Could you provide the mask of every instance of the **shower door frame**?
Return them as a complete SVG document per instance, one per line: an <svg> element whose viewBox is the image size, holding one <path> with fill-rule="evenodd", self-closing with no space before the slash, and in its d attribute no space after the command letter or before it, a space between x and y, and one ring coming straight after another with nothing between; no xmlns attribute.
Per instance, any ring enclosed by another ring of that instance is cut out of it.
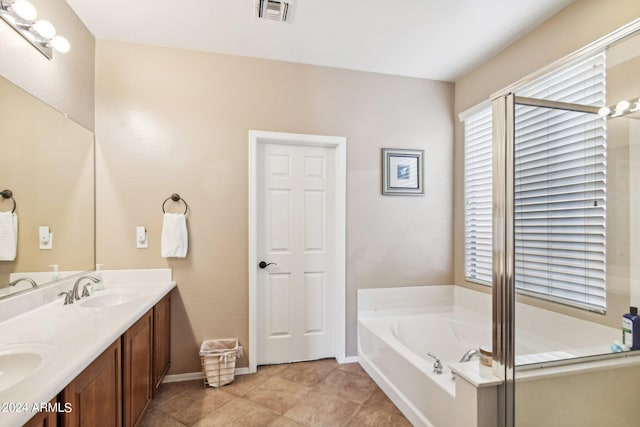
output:
<svg viewBox="0 0 640 427"><path fill-rule="evenodd" d="M499 398L498 418L500 427L515 427L515 307L514 242L514 223L513 219L514 195L515 105L524 105L595 113L597 109L593 107L586 108L572 104L520 97L513 94L521 87L559 67L583 57L605 49L611 44L640 30L640 17L584 47L544 67L511 85L491 95L493 119L493 169L492 173L493 207L493 263L492 286L492 315L493 373L504 381L499 390Z"/></svg>
<svg viewBox="0 0 640 427"><path fill-rule="evenodd" d="M493 214L493 227L492 318L493 373L503 380L503 385L499 389L499 412L498 416L499 426L510 427L515 426L514 349L514 337L515 325L514 320L515 298L513 235L513 215L507 214L513 211L513 170L515 95L509 93L492 99L493 129L493 170L492 174Z"/></svg>
<svg viewBox="0 0 640 427"><path fill-rule="evenodd" d="M515 257L514 242L514 186L515 166L514 162L515 144L515 109L517 105L594 114L598 113L599 107L516 96L511 93L492 100L492 111L494 119L493 136L498 143L493 145L493 201L494 205L493 218L494 233L493 238L493 331L492 335L495 361L494 373L504 380L499 400L504 406L501 410L501 417L504 416L504 425L508 427L515 425L515 300L516 294L514 264ZM514 423L509 423L510 418Z"/></svg>

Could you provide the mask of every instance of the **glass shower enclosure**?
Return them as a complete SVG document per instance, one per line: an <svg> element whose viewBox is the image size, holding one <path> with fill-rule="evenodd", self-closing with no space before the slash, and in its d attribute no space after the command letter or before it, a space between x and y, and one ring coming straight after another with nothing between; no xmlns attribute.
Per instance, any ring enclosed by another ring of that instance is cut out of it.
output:
<svg viewBox="0 0 640 427"><path fill-rule="evenodd" d="M492 103L494 142L493 165L493 326L494 372L505 380L500 392L500 424L506 426L632 426L640 424L640 353L622 332L622 316L640 303L640 33L640 19L496 95Z"/></svg>

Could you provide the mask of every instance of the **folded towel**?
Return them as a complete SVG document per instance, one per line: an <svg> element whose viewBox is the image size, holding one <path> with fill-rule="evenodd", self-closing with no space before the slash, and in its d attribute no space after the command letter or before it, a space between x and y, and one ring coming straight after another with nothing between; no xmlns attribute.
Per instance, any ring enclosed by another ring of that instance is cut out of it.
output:
<svg viewBox="0 0 640 427"><path fill-rule="evenodd" d="M0 212L0 261L14 261L16 257L18 237L18 219L16 213L8 212Z"/></svg>
<svg viewBox="0 0 640 427"><path fill-rule="evenodd" d="M182 258L186 257L188 249L188 233L187 229L186 218L184 214L165 213L163 219L163 224L161 240L161 256L166 258L169 257L175 257Z"/></svg>

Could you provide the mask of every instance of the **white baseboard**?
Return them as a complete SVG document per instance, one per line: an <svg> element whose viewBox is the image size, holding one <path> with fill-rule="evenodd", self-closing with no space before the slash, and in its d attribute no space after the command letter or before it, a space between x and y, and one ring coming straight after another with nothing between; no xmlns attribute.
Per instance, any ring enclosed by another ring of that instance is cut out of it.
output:
<svg viewBox="0 0 640 427"><path fill-rule="evenodd" d="M166 375L162 383L168 383L188 381L195 380L203 380L203 372L194 372L192 373Z"/></svg>
<svg viewBox="0 0 640 427"><path fill-rule="evenodd" d="M170 375L166 375L162 383L168 383L188 381L197 380L203 380L203 372L191 372L193 373L176 374ZM242 368L235 368L235 375L242 375L249 374L249 368L246 367Z"/></svg>
<svg viewBox="0 0 640 427"><path fill-rule="evenodd" d="M355 363L358 362L358 356L347 356L343 358L342 357L339 361L338 359L338 363L343 364Z"/></svg>

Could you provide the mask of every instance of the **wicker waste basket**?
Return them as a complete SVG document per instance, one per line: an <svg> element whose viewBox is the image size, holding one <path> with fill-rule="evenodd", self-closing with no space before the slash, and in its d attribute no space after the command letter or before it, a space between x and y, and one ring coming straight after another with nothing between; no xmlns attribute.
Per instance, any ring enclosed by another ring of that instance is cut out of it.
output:
<svg viewBox="0 0 640 427"><path fill-rule="evenodd" d="M234 379L235 365L239 350L239 345L237 337L232 339L222 339L206 340L202 342L199 352L204 376L205 386L218 387L231 383Z"/></svg>

